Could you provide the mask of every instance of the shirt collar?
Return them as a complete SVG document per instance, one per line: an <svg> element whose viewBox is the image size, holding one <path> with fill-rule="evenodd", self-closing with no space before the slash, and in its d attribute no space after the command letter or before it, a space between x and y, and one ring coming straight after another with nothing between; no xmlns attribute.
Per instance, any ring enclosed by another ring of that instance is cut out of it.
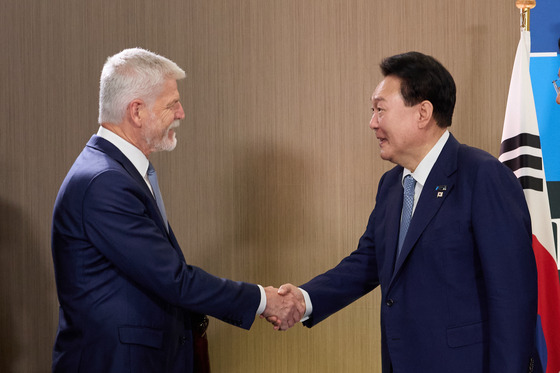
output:
<svg viewBox="0 0 560 373"><path fill-rule="evenodd" d="M411 174L418 184L422 186L424 185L428 177L430 172L438 158L443 148L449 137L449 132L447 129L442 135L438 141L428 153L422 160L417 167L414 172L404 168L402 177L402 181L404 184L404 177Z"/></svg>
<svg viewBox="0 0 560 373"><path fill-rule="evenodd" d="M149 165L149 161L142 151L124 139L113 132L101 126L100 125L97 135L103 138L111 143L119 149L130 161L142 176L145 176Z"/></svg>

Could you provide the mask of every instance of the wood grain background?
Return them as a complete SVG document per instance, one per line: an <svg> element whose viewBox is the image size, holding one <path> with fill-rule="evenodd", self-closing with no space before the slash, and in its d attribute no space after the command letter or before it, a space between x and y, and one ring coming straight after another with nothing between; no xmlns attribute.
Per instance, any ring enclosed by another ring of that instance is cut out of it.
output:
<svg viewBox="0 0 560 373"><path fill-rule="evenodd" d="M154 156L169 218L188 261L219 276L277 286L287 281L298 284L331 267L355 248L373 207L378 178L392 165L379 159L376 141L369 127L371 93L381 78L378 67L381 58L414 49L435 56L451 71L458 85L458 102L451 130L460 141L498 154L508 86L519 32L519 16L513 0L380 1L376 0L48 0L0 0L0 291L0 372L49 372L51 352L59 313L50 250L50 230L52 207L58 188L73 161L97 127L98 81L105 58L125 48L139 46L171 58L187 71L188 77L178 85L186 115L179 130L177 150ZM249 333L212 319L209 334L213 372L380 372L379 290L375 291L309 331L300 325L286 333L274 333L267 323L257 320Z"/></svg>

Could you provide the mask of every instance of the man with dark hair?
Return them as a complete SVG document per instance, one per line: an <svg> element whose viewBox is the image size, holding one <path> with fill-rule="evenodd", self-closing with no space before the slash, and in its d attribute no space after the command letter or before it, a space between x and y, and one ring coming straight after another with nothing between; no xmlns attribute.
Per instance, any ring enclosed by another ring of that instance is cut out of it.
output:
<svg viewBox="0 0 560 373"><path fill-rule="evenodd" d="M290 284L282 285L280 294L294 293L306 302L305 325L310 328L380 285L382 294L381 309L381 327L383 372L524 373L531 369L537 309L537 277L529 213L520 184L510 170L488 153L459 143L448 131L455 103L455 84L449 72L434 58L414 51L384 59L380 66L384 77L373 93L370 127L376 133L382 158L398 165L383 175L379 183L375 207L357 249L332 269L320 275L298 288Z"/></svg>

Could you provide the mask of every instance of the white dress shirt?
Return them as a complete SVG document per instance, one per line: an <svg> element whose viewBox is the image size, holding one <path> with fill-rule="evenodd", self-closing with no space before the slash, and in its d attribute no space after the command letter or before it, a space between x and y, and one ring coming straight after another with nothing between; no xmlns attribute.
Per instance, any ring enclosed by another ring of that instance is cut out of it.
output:
<svg viewBox="0 0 560 373"><path fill-rule="evenodd" d="M449 132L446 130L434 146L417 166L414 173L404 167L402 178L403 186L404 184L404 177L410 174L416 182L413 209L413 215L423 187L429 175L443 148L449 137Z"/></svg>
<svg viewBox="0 0 560 373"><path fill-rule="evenodd" d="M149 161L142 151L115 133L101 126L100 125L97 135L103 138L111 143L121 151L125 156L134 166L143 177L147 185L153 194L152 188L147 176L147 170L149 166Z"/></svg>

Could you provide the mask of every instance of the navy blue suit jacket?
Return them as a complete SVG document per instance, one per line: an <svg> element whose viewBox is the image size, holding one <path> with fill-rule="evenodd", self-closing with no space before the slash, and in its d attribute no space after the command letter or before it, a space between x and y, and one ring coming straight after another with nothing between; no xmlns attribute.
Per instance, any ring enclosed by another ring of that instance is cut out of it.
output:
<svg viewBox="0 0 560 373"><path fill-rule="evenodd" d="M313 306L313 315L304 325L311 327L380 285L382 294L381 321L383 372L390 372L391 366L395 373L421 372L464 373L527 372L532 354L537 308L537 278L529 214L520 184L511 171L486 152L460 144L451 135L424 184L400 257L395 261L403 197L402 178L403 167L397 166L383 175L379 184L375 207L357 249L337 266L301 286L309 293Z"/></svg>
<svg viewBox="0 0 560 373"><path fill-rule="evenodd" d="M52 248L57 288L60 304L59 324L53 354L53 372L193 372L191 319L197 314L207 314L248 330L253 323L260 300L260 291L256 285L232 281L211 275L201 269L187 264L171 228L167 231L155 201L143 178L127 158L111 143L97 136L93 136L75 162L62 184L54 207L52 231Z"/></svg>

